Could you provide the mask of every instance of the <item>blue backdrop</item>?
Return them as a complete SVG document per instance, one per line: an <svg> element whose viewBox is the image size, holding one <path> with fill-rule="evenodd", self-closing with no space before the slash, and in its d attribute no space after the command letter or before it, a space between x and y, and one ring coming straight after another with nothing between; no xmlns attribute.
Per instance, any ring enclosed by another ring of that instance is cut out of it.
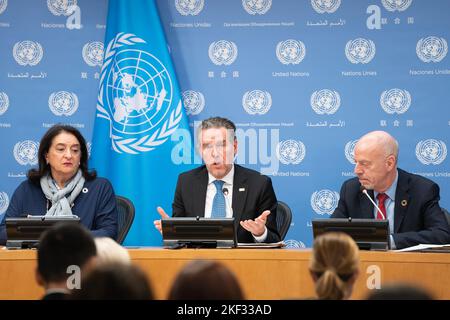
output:
<svg viewBox="0 0 450 320"><path fill-rule="evenodd" d="M266 0L156 0L191 127L198 121L210 116L221 115L234 120L238 127L239 149L238 162L272 176L278 199L288 203L295 214L287 238L293 246L311 246L312 240L310 220L330 215L337 203L339 189L343 181L353 176L352 152L356 139L370 130L386 130L398 139L400 146L399 167L434 179L441 187L441 205L450 208L450 168L447 151L450 141L450 59L448 55L450 36L450 2L443 0L424 1L412 0L332 0L328 1ZM54 123L63 122L77 126L90 142L92 137L106 24L107 0L72 0L62 4L57 1L0 0L0 176L0 214L4 213L14 190L35 163L38 142L44 132ZM150 221L157 217L155 212L147 214Z"/></svg>

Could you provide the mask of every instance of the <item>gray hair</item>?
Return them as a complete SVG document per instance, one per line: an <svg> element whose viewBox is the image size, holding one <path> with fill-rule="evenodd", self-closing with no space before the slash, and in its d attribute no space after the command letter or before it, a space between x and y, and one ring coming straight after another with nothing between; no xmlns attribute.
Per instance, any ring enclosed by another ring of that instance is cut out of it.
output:
<svg viewBox="0 0 450 320"><path fill-rule="evenodd" d="M203 120L198 128L198 137L202 131L207 129L214 128L223 128L227 129L227 133L231 133L233 134L229 136L231 136L233 140L236 139L235 132L236 134L236 127L234 123L230 120L226 118L218 117L211 117L204 120Z"/></svg>

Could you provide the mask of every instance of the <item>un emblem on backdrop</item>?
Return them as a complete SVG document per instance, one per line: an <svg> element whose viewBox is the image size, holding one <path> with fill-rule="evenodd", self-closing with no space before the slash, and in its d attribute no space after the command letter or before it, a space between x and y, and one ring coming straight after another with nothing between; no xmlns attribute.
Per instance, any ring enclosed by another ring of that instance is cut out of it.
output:
<svg viewBox="0 0 450 320"><path fill-rule="evenodd" d="M0 214L1 214L5 213L9 205L9 198L6 192L0 192Z"/></svg>
<svg viewBox="0 0 450 320"><path fill-rule="evenodd" d="M306 153L306 149L304 144L300 141L293 140L292 138L288 140L282 141L277 144L276 153L277 157L281 163L286 164L299 164L304 158Z"/></svg>
<svg viewBox="0 0 450 320"><path fill-rule="evenodd" d="M312 195L310 200L311 206L316 213L320 215L325 215L323 214L331 215L334 211L337 206L339 199L339 193L326 189L324 189L319 191L315 191Z"/></svg>
<svg viewBox="0 0 450 320"><path fill-rule="evenodd" d="M8 109L9 105L9 99L8 95L4 92L0 92L0 116L4 114Z"/></svg>
<svg viewBox="0 0 450 320"><path fill-rule="evenodd" d="M380 104L384 111L389 114L402 114L406 112L409 108L411 104L411 96L409 92L405 90L395 88L385 91L383 91L380 97Z"/></svg>
<svg viewBox="0 0 450 320"><path fill-rule="evenodd" d="M368 63L373 59L375 55L376 49L374 42L370 40L362 38L358 38L353 40L348 41L345 48L345 53L347 58L351 63L356 64L360 63L364 64Z"/></svg>
<svg viewBox="0 0 450 320"><path fill-rule="evenodd" d="M282 41L277 44L276 51L276 55L278 59L281 63L286 65L293 64L298 64L304 59L306 52L304 42L292 39L287 39L289 40Z"/></svg>
<svg viewBox="0 0 450 320"><path fill-rule="evenodd" d="M350 163L354 165L355 164L356 164L354 160L354 151L356 144L359 141L357 140L350 140L350 141L346 143L344 150L345 156Z"/></svg>
<svg viewBox="0 0 450 320"><path fill-rule="evenodd" d="M269 92L260 90L251 90L253 91L248 91L244 93L242 100L242 104L244 109L248 114L253 115L257 114L262 115L267 113L272 105L272 98Z"/></svg>
<svg viewBox="0 0 450 320"><path fill-rule="evenodd" d="M36 165L38 162L38 154L39 144L36 142L30 140L27 140L23 141L19 141L19 142L15 144L13 152L15 158L18 163L22 165Z"/></svg>
<svg viewBox="0 0 450 320"><path fill-rule="evenodd" d="M8 4L7 0L0 0L0 14L2 14L6 9Z"/></svg>
<svg viewBox="0 0 450 320"><path fill-rule="evenodd" d="M311 0L311 4L314 10L318 13L334 13L339 7L341 3L341 0Z"/></svg>
<svg viewBox="0 0 450 320"><path fill-rule="evenodd" d="M443 38L432 36L428 36L430 37L422 38L417 42L416 48L416 52L419 59L426 63L433 62L439 62L444 59L448 52L448 48L447 41Z"/></svg>
<svg viewBox="0 0 450 320"><path fill-rule="evenodd" d="M413 0L381 0L382 3L385 9L392 12L397 11L404 11L411 5L412 1Z"/></svg>
<svg viewBox="0 0 450 320"><path fill-rule="evenodd" d="M262 15L266 13L270 10L272 4L272 0L242 0L242 5L246 12L252 15L253 15L257 14Z"/></svg>
<svg viewBox="0 0 450 320"><path fill-rule="evenodd" d="M60 116L69 116L73 115L78 108L78 98L76 94L71 92L63 91L57 91L59 92L54 92L49 96L48 103L50 109L55 115Z"/></svg>
<svg viewBox="0 0 450 320"><path fill-rule="evenodd" d="M77 0L47 0L47 6L49 10L53 15L58 16L62 15L66 16L68 16L73 13L72 12L72 6L76 6L77 4Z"/></svg>
<svg viewBox="0 0 450 320"><path fill-rule="evenodd" d="M205 104L205 100L204 95L200 92L199 91L187 90L182 93L183 104L184 104L187 116L188 115L198 115L204 108Z"/></svg>
<svg viewBox="0 0 450 320"><path fill-rule="evenodd" d="M320 114L318 115L326 114L330 115L335 113L339 109L340 105L340 96L338 92L327 89L323 89L318 91L314 91L310 98L310 102L311 106L315 113Z"/></svg>
<svg viewBox="0 0 450 320"><path fill-rule="evenodd" d="M442 140L429 139L425 140L421 140L416 146L416 151L415 149L417 159L423 164L428 165L432 164L437 165L441 164L446 158L447 154L447 150L446 145Z"/></svg>
<svg viewBox="0 0 450 320"><path fill-rule="evenodd" d="M190 15L195 16L199 14L203 9L204 5L204 0L175 0L175 6L177 10L181 15L185 16Z"/></svg>
<svg viewBox="0 0 450 320"><path fill-rule="evenodd" d="M219 65L229 65L233 63L236 59L238 54L238 50L236 45L234 42L225 40L219 40L210 44L208 53L210 59L214 64Z"/></svg>
<svg viewBox="0 0 450 320"><path fill-rule="evenodd" d="M40 43L34 41L30 41L26 40L27 41L16 42L13 48L13 56L18 64L24 66L28 65L33 66L37 65L41 60L43 56L43 49Z"/></svg>
<svg viewBox="0 0 450 320"><path fill-rule="evenodd" d="M302 242L297 240L289 239L291 240L286 240L284 241L286 248L295 248L297 249L306 248L305 244Z"/></svg>
<svg viewBox="0 0 450 320"><path fill-rule="evenodd" d="M82 51L82 55L84 60L88 65L93 67L96 66L102 66L104 50L104 44L101 42L95 41L93 42L89 42L84 45Z"/></svg>
<svg viewBox="0 0 450 320"><path fill-rule="evenodd" d="M150 53L139 49L139 44L147 42L132 33L118 33L108 44L105 54L105 59L100 78L100 87L97 104L97 117L104 118L110 121L112 146L115 152L122 153L136 154L153 150L165 142L177 128L182 117L182 107L181 98L178 102L174 96L173 82L171 75L159 59Z"/></svg>

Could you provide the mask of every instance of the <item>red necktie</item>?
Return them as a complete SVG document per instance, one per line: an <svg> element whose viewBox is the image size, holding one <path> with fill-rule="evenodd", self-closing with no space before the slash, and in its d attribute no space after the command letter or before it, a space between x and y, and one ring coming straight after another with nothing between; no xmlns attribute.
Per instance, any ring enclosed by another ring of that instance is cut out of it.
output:
<svg viewBox="0 0 450 320"><path fill-rule="evenodd" d="M378 210L377 211L377 215L376 219L383 219L387 219L386 213L385 200L389 197L384 193L379 193L377 196L378 203L378 207L379 207L384 216L384 218L382 216Z"/></svg>

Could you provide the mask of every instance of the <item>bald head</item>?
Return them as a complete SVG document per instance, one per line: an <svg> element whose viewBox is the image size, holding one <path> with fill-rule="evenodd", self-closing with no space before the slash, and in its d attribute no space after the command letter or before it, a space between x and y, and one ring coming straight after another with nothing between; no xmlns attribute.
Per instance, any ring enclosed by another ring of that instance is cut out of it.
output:
<svg viewBox="0 0 450 320"><path fill-rule="evenodd" d="M390 155L394 155L396 160L398 159L398 142L388 133L384 131L373 131L366 134L359 139L355 147L360 147L374 149L378 149L381 155L383 155L386 157Z"/></svg>

